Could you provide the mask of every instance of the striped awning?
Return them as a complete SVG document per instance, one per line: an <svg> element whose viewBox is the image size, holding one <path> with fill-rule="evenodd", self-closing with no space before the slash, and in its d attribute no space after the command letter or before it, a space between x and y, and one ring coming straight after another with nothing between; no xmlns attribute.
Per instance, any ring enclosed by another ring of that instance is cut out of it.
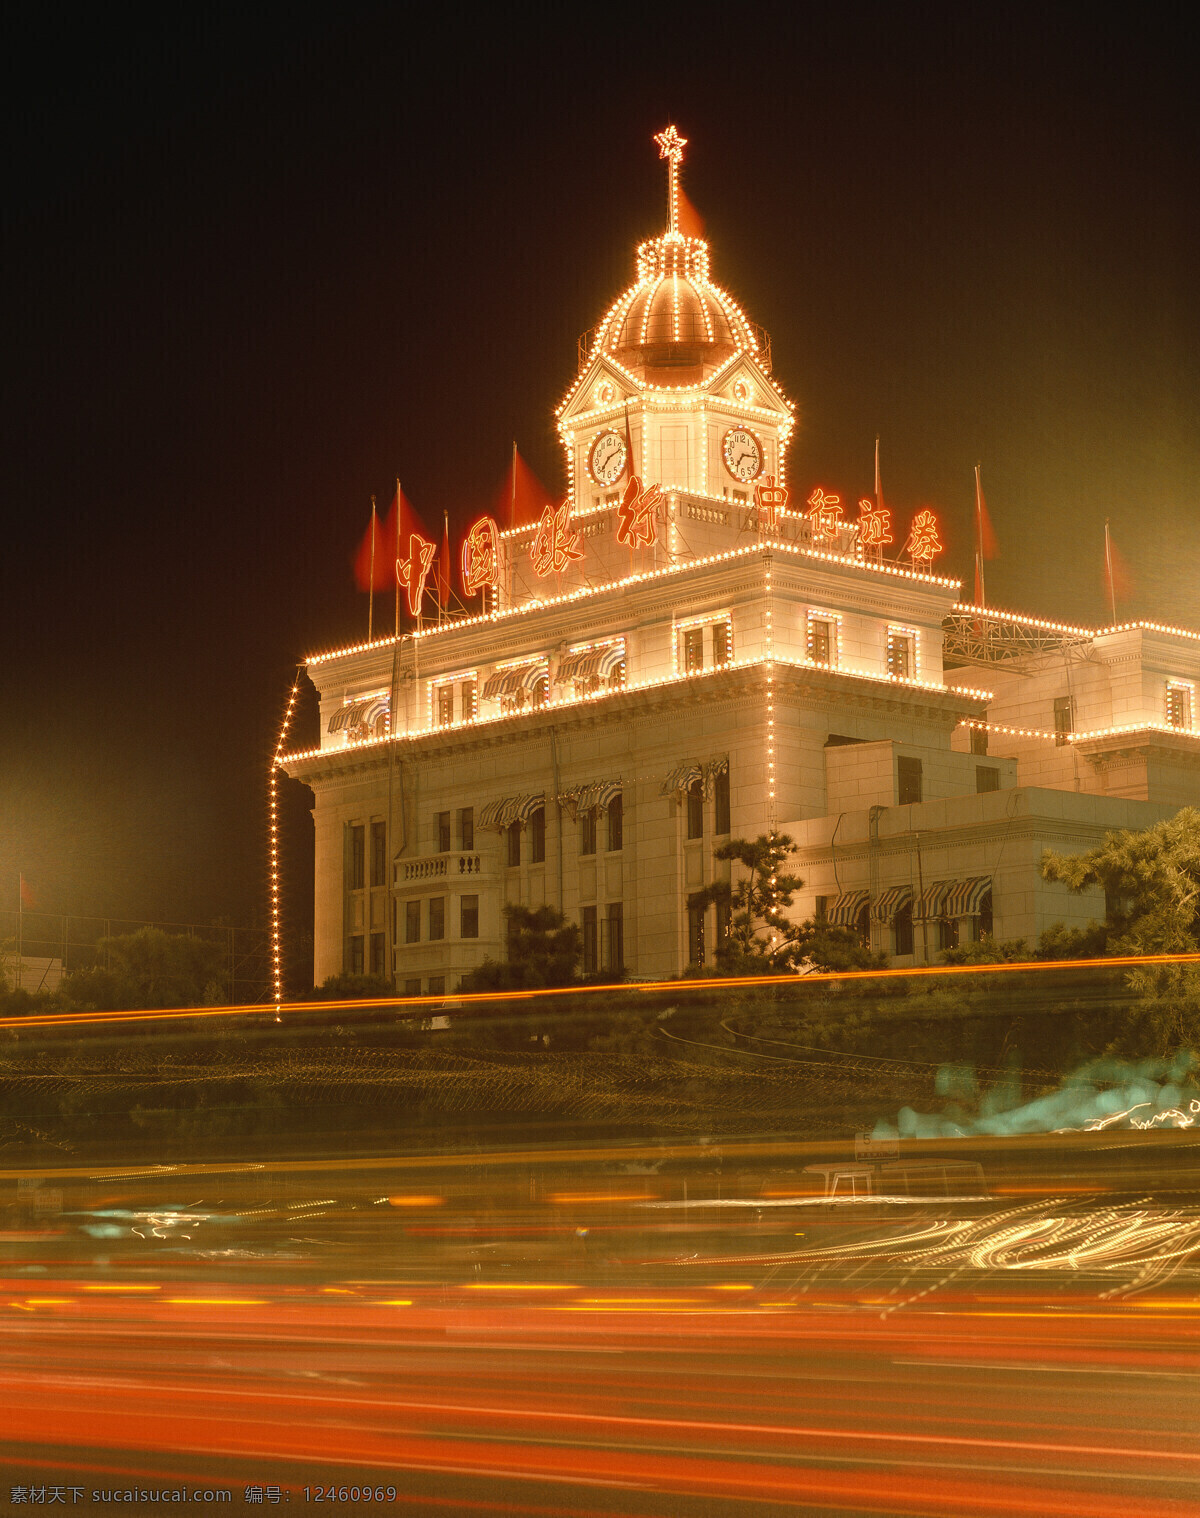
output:
<svg viewBox="0 0 1200 1518"><path fill-rule="evenodd" d="M605 809L615 797L621 795L623 788L622 780L597 781L558 794L557 800L566 807L573 819L580 813L595 808Z"/></svg>
<svg viewBox="0 0 1200 1518"><path fill-rule="evenodd" d="M729 759L727 755L709 761L706 767L708 781L710 785L718 776L729 773Z"/></svg>
<svg viewBox="0 0 1200 1518"><path fill-rule="evenodd" d="M624 639L597 646L568 652L559 660L554 678L556 683L566 683L570 681L584 681L594 676L605 682L625 660Z"/></svg>
<svg viewBox="0 0 1200 1518"><path fill-rule="evenodd" d="M827 920L832 926L854 927L863 907L868 901L869 893L867 888L841 893L830 904L827 911Z"/></svg>
<svg viewBox="0 0 1200 1518"><path fill-rule="evenodd" d="M992 877L974 877L966 880L954 882L951 887L942 914L949 919L979 915L983 900L992 888Z"/></svg>
<svg viewBox="0 0 1200 1518"><path fill-rule="evenodd" d="M923 894L915 901L913 913L914 920L935 920L947 917L946 903L955 881L943 881L926 887Z"/></svg>
<svg viewBox="0 0 1200 1518"><path fill-rule="evenodd" d="M669 772L663 782L660 793L664 796L670 796L686 790L697 781L702 781L704 777L702 766L696 761L687 761L677 766Z"/></svg>
<svg viewBox="0 0 1200 1518"><path fill-rule="evenodd" d="M878 922L888 921L913 900L913 891L911 885L898 885L886 889L872 904L871 915Z"/></svg>
<svg viewBox="0 0 1200 1518"><path fill-rule="evenodd" d="M547 664L543 659L531 663L510 667L494 672L485 683L481 695L483 699L514 695L518 690L532 691L540 681L547 678Z"/></svg>
<svg viewBox="0 0 1200 1518"><path fill-rule="evenodd" d="M327 727L328 733L334 733L347 729L352 730L365 727L367 731L381 735L386 729L386 717L390 708L390 693L383 693L344 705L332 714Z"/></svg>
<svg viewBox="0 0 1200 1518"><path fill-rule="evenodd" d="M502 830L515 822L525 824L536 810L545 804L544 791L505 797L485 804L481 810L478 821L480 827Z"/></svg>

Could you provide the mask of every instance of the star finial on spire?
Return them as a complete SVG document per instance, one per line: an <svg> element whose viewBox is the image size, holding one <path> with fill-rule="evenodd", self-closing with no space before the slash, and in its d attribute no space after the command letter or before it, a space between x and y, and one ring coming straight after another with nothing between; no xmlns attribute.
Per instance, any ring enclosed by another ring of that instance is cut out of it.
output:
<svg viewBox="0 0 1200 1518"><path fill-rule="evenodd" d="M664 131L655 135L654 140L660 149L660 158L668 159L668 220L669 234L678 236L678 166L682 158L687 139L681 137L673 123L669 125Z"/></svg>
<svg viewBox="0 0 1200 1518"><path fill-rule="evenodd" d="M670 158L673 165L677 165L683 154L683 149L688 141L680 136L675 126L671 124L662 132L655 135L654 140L660 147L660 158Z"/></svg>

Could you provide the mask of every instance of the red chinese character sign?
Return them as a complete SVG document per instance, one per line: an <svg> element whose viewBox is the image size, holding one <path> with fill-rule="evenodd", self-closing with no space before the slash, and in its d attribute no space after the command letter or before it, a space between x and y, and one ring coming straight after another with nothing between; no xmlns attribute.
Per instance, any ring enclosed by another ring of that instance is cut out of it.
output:
<svg viewBox="0 0 1200 1518"><path fill-rule="evenodd" d="M862 499L859 503L859 514L857 522L860 546L874 548L881 552L884 545L893 543L891 532L891 513L889 509L877 506L869 499Z"/></svg>
<svg viewBox="0 0 1200 1518"><path fill-rule="evenodd" d="M498 525L490 516L484 516L473 524L462 546L461 563L462 582L466 596L473 597L486 587L496 588L499 582L500 542Z"/></svg>
<svg viewBox="0 0 1200 1518"><path fill-rule="evenodd" d="M436 545L415 532L409 535L407 559L396 559L396 574L399 585L406 590L409 613L415 618L420 615L427 578L437 551Z"/></svg>
<svg viewBox="0 0 1200 1518"><path fill-rule="evenodd" d="M543 512L530 549L531 562L535 573L542 578L551 573L561 573L571 561L583 559L584 555L580 537L570 526L568 501L557 508L547 505Z"/></svg>
<svg viewBox="0 0 1200 1518"><path fill-rule="evenodd" d="M665 501L660 486L655 485L646 490L637 476L630 476L618 509L617 541L630 547L650 547L657 541L656 511Z"/></svg>
<svg viewBox="0 0 1200 1518"><path fill-rule="evenodd" d="M758 522L760 530L764 528L772 530L778 526L778 513L786 507L789 494L788 488L775 484L774 475L765 475L754 487L754 498L758 513Z"/></svg>
<svg viewBox="0 0 1200 1518"><path fill-rule="evenodd" d="M915 566L919 564L925 569L929 568L935 555L943 551L943 547L938 537L936 516L930 509L923 509L916 515L911 525L910 534L904 549L910 556Z"/></svg>
<svg viewBox="0 0 1200 1518"><path fill-rule="evenodd" d="M841 524L842 508L839 495L826 493L819 485L809 497L807 503L810 509L808 514L814 538L836 539Z"/></svg>

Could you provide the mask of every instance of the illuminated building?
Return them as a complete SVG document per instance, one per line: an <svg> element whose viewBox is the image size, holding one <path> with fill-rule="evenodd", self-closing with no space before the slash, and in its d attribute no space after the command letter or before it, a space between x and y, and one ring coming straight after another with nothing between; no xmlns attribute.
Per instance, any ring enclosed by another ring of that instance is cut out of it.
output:
<svg viewBox="0 0 1200 1518"><path fill-rule="evenodd" d="M503 958L503 904L554 905L583 927L585 969L666 977L711 954L724 925L692 898L730 868L712 857L721 840L780 829L796 839L804 885L793 910L855 927L901 963L930 958L963 935L1034 936L1055 921L1082 924L1104 913L1103 903L1040 880L1041 849L1087 849L1112 827L1145 826L1200 795L1195 708L1200 636L1144 626L1095 633L958 605L959 582L936 571L941 544L932 512L895 522L878 497L853 506L819 484L788 485L794 408L773 376L769 339L712 279L708 243L677 230L679 137L659 137L669 167L668 230L637 248L635 280L580 343L578 373L556 415L569 489L530 525L501 532L487 518L474 525L460 560L469 595L482 588L479 613L309 658L306 668L320 695L321 746L278 761L316 793L316 980L344 970L393 974L400 992L438 995L486 957ZM411 592L412 551L400 576Z"/></svg>

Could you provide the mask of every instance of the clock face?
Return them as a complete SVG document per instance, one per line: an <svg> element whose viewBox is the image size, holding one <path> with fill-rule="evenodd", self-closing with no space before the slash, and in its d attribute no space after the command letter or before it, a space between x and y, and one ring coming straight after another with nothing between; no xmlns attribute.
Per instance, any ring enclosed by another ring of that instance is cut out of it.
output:
<svg viewBox="0 0 1200 1518"><path fill-rule="evenodd" d="M744 483L748 483L758 477L764 466L764 453L762 444L755 434L744 428L735 428L726 433L723 442L723 452L726 468L732 477Z"/></svg>
<svg viewBox="0 0 1200 1518"><path fill-rule="evenodd" d="M599 434L592 445L588 461L589 472L596 483L607 486L615 483L624 471L627 451L625 440L616 431L608 430Z"/></svg>

